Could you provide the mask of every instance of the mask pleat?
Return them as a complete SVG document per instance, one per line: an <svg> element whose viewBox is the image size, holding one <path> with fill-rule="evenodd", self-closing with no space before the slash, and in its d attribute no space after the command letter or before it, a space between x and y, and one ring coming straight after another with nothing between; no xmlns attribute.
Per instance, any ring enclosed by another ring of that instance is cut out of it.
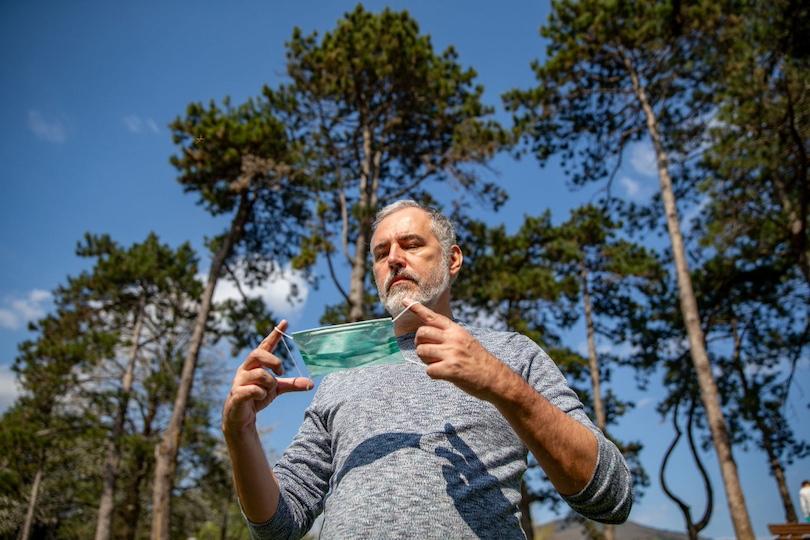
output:
<svg viewBox="0 0 810 540"><path fill-rule="evenodd" d="M332 326L291 333L308 369L311 377L314 377L345 369L367 366L405 362L395 337L392 319L388 318Z"/></svg>

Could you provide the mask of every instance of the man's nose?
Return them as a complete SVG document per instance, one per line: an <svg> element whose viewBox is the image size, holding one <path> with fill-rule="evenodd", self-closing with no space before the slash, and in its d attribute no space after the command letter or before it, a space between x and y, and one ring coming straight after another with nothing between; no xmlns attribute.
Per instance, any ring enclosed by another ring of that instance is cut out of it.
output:
<svg viewBox="0 0 810 540"><path fill-rule="evenodd" d="M404 251L397 246L394 245L390 247L389 252L387 259L388 264L390 268L400 267L404 266L405 259L404 258Z"/></svg>

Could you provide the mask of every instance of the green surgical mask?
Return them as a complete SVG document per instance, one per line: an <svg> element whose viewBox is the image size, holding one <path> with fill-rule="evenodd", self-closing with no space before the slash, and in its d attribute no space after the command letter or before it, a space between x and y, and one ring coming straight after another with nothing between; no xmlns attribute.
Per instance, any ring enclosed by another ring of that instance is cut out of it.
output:
<svg viewBox="0 0 810 540"><path fill-rule="evenodd" d="M357 367L403 363L407 361L401 352L396 337L392 317L359 322L336 325L295 332L290 336L284 335L293 339L301 354L308 369L310 377L315 377L338 371Z"/></svg>

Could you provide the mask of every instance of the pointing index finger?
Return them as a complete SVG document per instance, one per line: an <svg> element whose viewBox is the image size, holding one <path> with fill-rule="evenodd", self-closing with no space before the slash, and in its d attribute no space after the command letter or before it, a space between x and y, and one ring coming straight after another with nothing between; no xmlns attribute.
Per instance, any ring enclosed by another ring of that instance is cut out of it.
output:
<svg viewBox="0 0 810 540"><path fill-rule="evenodd" d="M282 332L286 331L288 324L286 320L282 320L264 339L257 348L267 351L272 353L279 342L282 338Z"/></svg>

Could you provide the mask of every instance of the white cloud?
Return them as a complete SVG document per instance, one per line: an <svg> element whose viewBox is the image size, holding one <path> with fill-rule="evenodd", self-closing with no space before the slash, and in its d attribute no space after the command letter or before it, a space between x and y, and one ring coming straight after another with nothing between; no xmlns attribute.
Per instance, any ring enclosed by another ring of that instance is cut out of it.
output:
<svg viewBox="0 0 810 540"><path fill-rule="evenodd" d="M43 317L46 312L46 304L51 300L52 296L50 292L37 289L30 291L26 298L5 298L2 303L3 305L0 309L0 327L12 330L20 329L27 322Z"/></svg>
<svg viewBox="0 0 810 540"><path fill-rule="evenodd" d="M66 133L64 124L59 120L47 120L39 111L33 110L29 111L28 125L32 132L39 138L49 142L61 143L66 140Z"/></svg>
<svg viewBox="0 0 810 540"><path fill-rule="evenodd" d="M300 316L307 299L309 288L307 282L301 274L287 267L283 272L279 272L269 278L259 287L249 287L242 285L242 290L249 297L261 297L268 309L291 322L296 321ZM217 282L214 298L215 303L230 299L241 300L242 296L234 283L230 280L222 279ZM293 303L288 302L288 298L294 285L299 292ZM208 276L201 276L200 278L204 283ZM238 270L235 274L240 275Z"/></svg>
<svg viewBox="0 0 810 540"><path fill-rule="evenodd" d="M624 190L624 194L628 199L639 202L647 202L659 189L657 179L645 178L642 174L640 178L633 178L626 176L620 177L618 183Z"/></svg>
<svg viewBox="0 0 810 540"><path fill-rule="evenodd" d="M646 144L636 144L631 148L630 155L630 163L634 171L645 176L657 176L657 169L655 153L650 145Z"/></svg>
<svg viewBox="0 0 810 540"><path fill-rule="evenodd" d="M644 397L636 403L636 408L640 410L646 408L650 406L654 406L656 403L654 399L650 397Z"/></svg>
<svg viewBox="0 0 810 540"><path fill-rule="evenodd" d="M628 198L632 199L636 199L641 190L640 184L636 181L628 177L622 177L619 181L620 185L625 188L625 192Z"/></svg>
<svg viewBox="0 0 810 540"><path fill-rule="evenodd" d="M18 324L17 318L15 314L10 310L5 308L0 308L0 327L4 328L13 329L17 328Z"/></svg>
<svg viewBox="0 0 810 540"><path fill-rule="evenodd" d="M125 125L128 131L135 133L139 133L141 126L141 121L139 117L134 115L130 115L123 118L124 125Z"/></svg>
<svg viewBox="0 0 810 540"><path fill-rule="evenodd" d="M11 371L10 366L6 365L0 365L0 413L4 412L16 399L19 393L19 389L16 383L16 374Z"/></svg>
<svg viewBox="0 0 810 540"><path fill-rule="evenodd" d="M139 134L147 130L151 131L153 133L158 133L159 129L158 126L154 120L150 118L142 118L137 115L129 115L123 118L123 122L127 130L132 133Z"/></svg>

